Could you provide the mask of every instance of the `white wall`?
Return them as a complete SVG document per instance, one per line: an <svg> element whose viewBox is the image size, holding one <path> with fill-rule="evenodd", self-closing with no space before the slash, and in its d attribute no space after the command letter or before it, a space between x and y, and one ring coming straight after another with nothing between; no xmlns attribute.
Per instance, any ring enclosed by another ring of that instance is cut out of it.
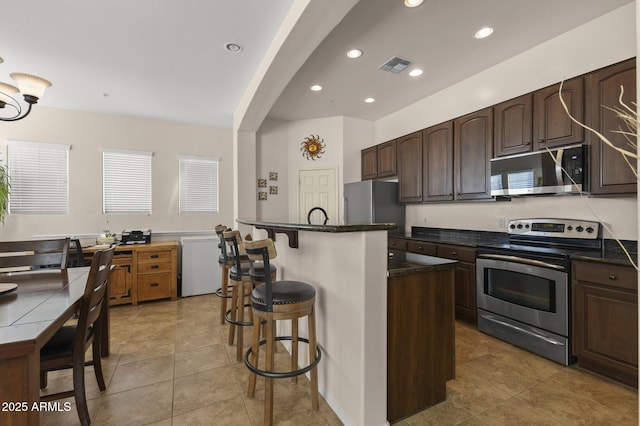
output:
<svg viewBox="0 0 640 426"><path fill-rule="evenodd" d="M434 125L575 76L636 56L635 2L634 2L514 57L491 68L375 122L375 144ZM544 216L599 220L610 226L617 238L636 240L638 235L636 198L581 199L577 197L538 197L517 199L507 203L457 203L410 205L407 209L407 231L411 225L460 228L495 231L505 230L498 225L500 218L514 218ZM605 237L610 238L611 232L605 232Z"/></svg>
<svg viewBox="0 0 640 426"><path fill-rule="evenodd" d="M73 111L36 106L30 116L21 121L0 123L1 158L6 162L7 148L3 140L13 140L67 144L71 145L69 156L69 215L8 215L4 225L0 230L0 239L7 240L28 238L33 235L44 234L67 234L72 235L98 233L107 228L117 233L130 228L150 228L154 231L189 231L210 230L218 223L233 223L232 129L212 128L159 121ZM153 151L152 170L153 187L151 215L112 215L106 216L102 214L102 148L116 148L147 151ZM180 215L178 199L178 154L213 156L221 158L219 173L220 189L220 212L216 214Z"/></svg>

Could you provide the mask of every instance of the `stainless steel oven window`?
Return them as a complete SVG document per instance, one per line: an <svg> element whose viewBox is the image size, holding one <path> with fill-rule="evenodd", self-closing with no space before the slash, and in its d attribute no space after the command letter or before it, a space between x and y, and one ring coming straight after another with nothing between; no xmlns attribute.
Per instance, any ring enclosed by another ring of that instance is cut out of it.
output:
<svg viewBox="0 0 640 426"><path fill-rule="evenodd" d="M513 260L502 260L486 259L479 257L476 263L477 285L477 304L478 308L568 337L569 309L568 311L569 291L568 272L529 264L527 259L523 259L524 263L519 263ZM527 294L525 290L513 291L513 283L517 278L520 282L531 286ZM547 302L544 295L548 292L552 292L553 296L549 295ZM548 305L554 309L548 310L539 308ZM505 298L496 297L492 292ZM534 301L538 296L542 299Z"/></svg>
<svg viewBox="0 0 640 426"><path fill-rule="evenodd" d="M484 268L484 293L504 301L526 307L542 311L551 312L556 313L556 284L555 280L544 277L536 276L524 273L491 268Z"/></svg>

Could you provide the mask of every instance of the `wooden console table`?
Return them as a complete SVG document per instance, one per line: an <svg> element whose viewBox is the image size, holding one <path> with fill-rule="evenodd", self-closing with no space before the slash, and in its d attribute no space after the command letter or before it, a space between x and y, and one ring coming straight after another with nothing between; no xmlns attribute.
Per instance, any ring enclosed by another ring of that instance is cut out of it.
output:
<svg viewBox="0 0 640 426"><path fill-rule="evenodd" d="M177 300L177 251L180 244L176 241L168 241L143 244L120 245L116 247L113 262L115 268L112 274L110 286L110 305L127 304L137 305L138 302L169 298L173 300ZM88 257L101 248L100 246L83 248L83 253Z"/></svg>

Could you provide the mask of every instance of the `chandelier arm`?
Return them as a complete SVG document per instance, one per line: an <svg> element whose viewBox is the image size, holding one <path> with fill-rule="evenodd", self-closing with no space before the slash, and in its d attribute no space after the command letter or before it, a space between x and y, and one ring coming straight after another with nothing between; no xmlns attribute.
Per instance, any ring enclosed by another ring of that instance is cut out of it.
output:
<svg viewBox="0 0 640 426"><path fill-rule="evenodd" d="M11 117L0 117L0 121L17 121L22 119L26 117L30 112L33 104L29 103L28 107L23 115L20 115L23 110L22 109L19 104L15 105L11 104L6 104L12 107L17 111L16 115L15 115Z"/></svg>

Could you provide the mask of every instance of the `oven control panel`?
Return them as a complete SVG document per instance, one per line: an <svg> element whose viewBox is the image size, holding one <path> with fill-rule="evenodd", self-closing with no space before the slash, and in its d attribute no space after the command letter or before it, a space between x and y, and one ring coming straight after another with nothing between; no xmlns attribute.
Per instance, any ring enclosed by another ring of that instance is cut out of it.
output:
<svg viewBox="0 0 640 426"><path fill-rule="evenodd" d="M507 225L507 232L511 234L537 236L567 238L596 239L600 238L600 230L601 224L598 222L583 220L561 219L518 219L514 220L510 220Z"/></svg>

